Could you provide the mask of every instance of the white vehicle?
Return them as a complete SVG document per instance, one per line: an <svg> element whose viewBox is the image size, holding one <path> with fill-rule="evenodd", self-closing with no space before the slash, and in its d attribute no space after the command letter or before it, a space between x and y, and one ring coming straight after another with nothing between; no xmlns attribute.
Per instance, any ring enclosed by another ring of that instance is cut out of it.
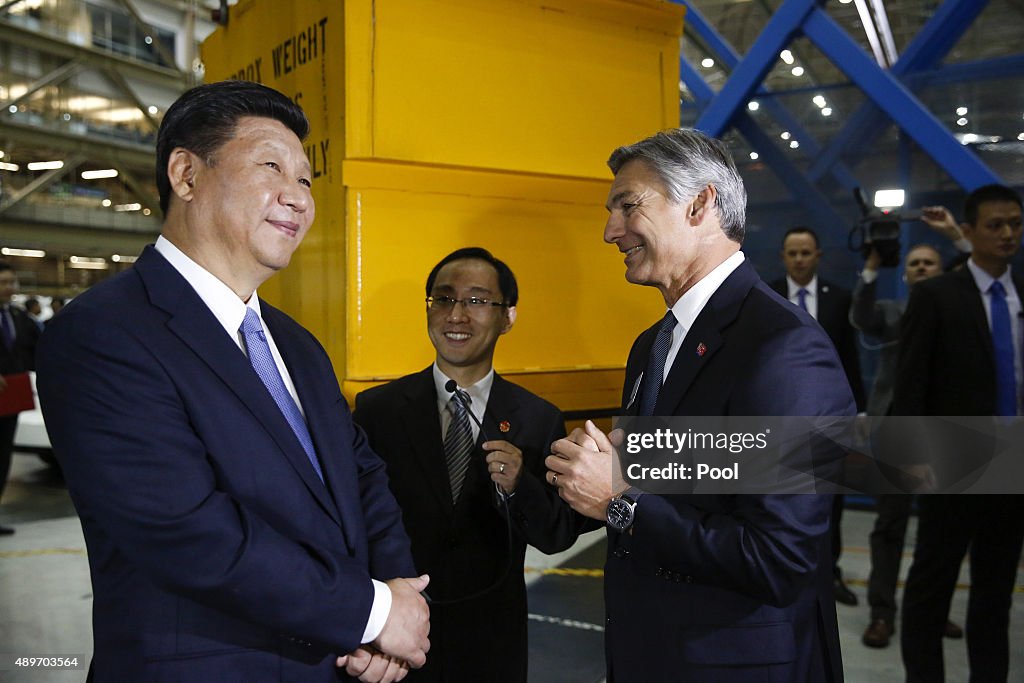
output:
<svg viewBox="0 0 1024 683"><path fill-rule="evenodd" d="M51 464L55 464L51 446L46 429L42 413L39 407L38 396L35 385L35 372L29 372L36 406L34 410L20 413L14 440L14 450L38 454L42 459Z"/></svg>

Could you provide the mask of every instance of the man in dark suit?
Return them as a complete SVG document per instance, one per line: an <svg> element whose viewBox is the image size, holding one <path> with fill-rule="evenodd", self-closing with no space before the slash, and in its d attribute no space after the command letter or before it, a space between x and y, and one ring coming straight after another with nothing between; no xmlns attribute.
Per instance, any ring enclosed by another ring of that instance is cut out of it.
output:
<svg viewBox="0 0 1024 683"><path fill-rule="evenodd" d="M1010 263L1020 247L1022 231L1021 197L1013 190L1000 185L988 185L971 192L965 204L963 234L972 243L973 253L963 268L914 285L902 323L893 402L893 415L918 416L1021 415L1021 314L1024 280L1011 272ZM917 544L904 592L901 645L908 683L944 681L942 634L963 558L970 549L970 590L966 626L971 681L1006 681L1008 676L1008 625L1017 568L1024 538L1024 499L1019 495L920 495Z"/></svg>
<svg viewBox="0 0 1024 683"><path fill-rule="evenodd" d="M866 410L866 402L860 370L855 331L849 320L851 297L850 292L818 277L817 270L822 253L816 233L808 227L798 226L788 230L783 239L782 257L787 273L786 277L772 282L772 288L814 317L826 332L836 348L859 411ZM849 605L856 605L859 599L845 584L839 564L842 549L841 526L844 499L842 495L835 495L831 523L833 581L833 589L836 601Z"/></svg>
<svg viewBox="0 0 1024 683"><path fill-rule="evenodd" d="M527 680L527 606L523 567L526 543L550 554L572 546L582 521L544 480L543 460L555 440L565 436L563 417L557 407L499 376L492 367L497 340L511 329L516 319L517 283L509 267L482 248L457 249L439 262L427 277L427 332L436 352L433 366L358 395L354 419L366 430L371 446L386 460L391 488L402 509L417 568L431 576L431 653L426 666L409 677L412 681L523 683ZM471 418L455 392L463 392L476 419Z"/></svg>
<svg viewBox="0 0 1024 683"><path fill-rule="evenodd" d="M315 218L310 168L301 143L310 128L302 110L282 94L253 82L227 81L190 89L166 111L157 141L157 183L166 220L155 247L147 247L133 268L81 294L45 331L38 354L38 386L50 437L81 520L88 548L93 586L94 655L89 678L97 683L128 681L336 681L350 673L366 680L399 680L407 665L422 666L427 648L428 610L421 595L428 578L411 578L415 571L397 505L388 490L384 467L352 422L329 359L314 337L289 317L257 297L256 288L288 262Z"/></svg>
<svg viewBox="0 0 1024 683"><path fill-rule="evenodd" d="M39 333L39 329L25 311L13 305L11 301L18 288L18 281L15 271L9 263L0 261L0 392L6 391L7 384L2 375L16 374L34 369L34 356ZM4 490L12 459L14 439L17 427L18 415L0 416L0 499ZM0 536L14 534L14 528L0 525Z"/></svg>
<svg viewBox="0 0 1024 683"><path fill-rule="evenodd" d="M657 495L613 485L611 473L614 454L610 439L590 424L557 443L547 460L548 476L576 511L608 523L609 548L605 571L606 641L609 681L712 681L728 683L833 682L843 678L830 570L828 529L832 501L830 495ZM833 345L808 314L790 305L762 282L740 250L744 229L746 193L736 167L723 144L696 131L679 128L614 151L608 164L616 175L609 194L605 240L624 252L627 281L657 287L669 308L664 319L639 336L628 357L622 402L626 414L670 416L733 415L854 415L854 403Z"/></svg>

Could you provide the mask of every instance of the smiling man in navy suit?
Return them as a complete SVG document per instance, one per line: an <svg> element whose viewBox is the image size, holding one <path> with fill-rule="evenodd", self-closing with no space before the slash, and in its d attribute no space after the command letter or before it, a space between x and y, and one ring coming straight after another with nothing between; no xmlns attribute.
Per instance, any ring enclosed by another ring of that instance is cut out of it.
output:
<svg viewBox="0 0 1024 683"><path fill-rule="evenodd" d="M428 578L415 576L408 540L381 463L353 423L326 353L313 336L285 314L259 299L255 289L288 262L314 220L310 168L301 143L310 128L303 112L282 94L255 83L228 81L193 88L167 110L157 138L157 183L166 220L155 246L146 248L134 267L76 298L46 330L38 354L38 387L49 433L84 528L93 582L94 653L91 682L331 682L352 674L374 681L400 680L411 666L422 666L428 647L428 610L421 595Z"/></svg>
<svg viewBox="0 0 1024 683"><path fill-rule="evenodd" d="M547 460L548 478L576 511L607 523L609 540L605 579L608 680L615 683L650 681L714 681L718 683L832 683L843 679L830 567L828 535L831 495L657 495L612 484L613 449L609 438L590 422L556 445ZM743 183L724 144L697 131L678 128L614 151L608 163L615 176L606 207L610 211L603 238L625 255L626 280L658 289L668 309L663 319L637 337L627 361L622 406L626 415L689 416L806 416L853 415L856 409L839 360L828 337L807 313L793 306L763 283L740 249L744 234L746 196Z"/></svg>

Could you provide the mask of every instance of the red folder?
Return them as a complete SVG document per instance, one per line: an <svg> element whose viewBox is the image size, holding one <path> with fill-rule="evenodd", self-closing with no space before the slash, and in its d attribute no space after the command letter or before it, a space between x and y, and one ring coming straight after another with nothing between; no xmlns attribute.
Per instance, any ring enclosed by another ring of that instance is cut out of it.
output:
<svg viewBox="0 0 1024 683"><path fill-rule="evenodd" d="M7 384L6 390L0 392L0 416L9 416L25 411L29 411L35 409L35 404L31 382L29 375L26 371L25 373L6 375L2 376Z"/></svg>

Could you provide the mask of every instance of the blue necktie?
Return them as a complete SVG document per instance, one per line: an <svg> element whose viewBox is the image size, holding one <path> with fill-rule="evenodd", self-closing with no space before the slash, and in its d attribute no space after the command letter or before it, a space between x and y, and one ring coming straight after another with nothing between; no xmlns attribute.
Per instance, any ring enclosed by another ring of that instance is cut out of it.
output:
<svg viewBox="0 0 1024 683"><path fill-rule="evenodd" d="M444 447L449 474L453 503L457 503L464 484L474 445L471 427L466 407L454 393L447 406L452 418L445 436ZM471 401L471 397L461 389L456 389L457 393L462 395L467 404Z"/></svg>
<svg viewBox="0 0 1024 683"><path fill-rule="evenodd" d="M6 306L0 309L0 336L5 348L10 351L13 347L14 339L14 333L9 310Z"/></svg>
<svg viewBox="0 0 1024 683"><path fill-rule="evenodd" d="M805 311L810 312L807 306L806 299L809 293L807 289L801 288L797 290L798 302L799 307Z"/></svg>
<svg viewBox="0 0 1024 683"><path fill-rule="evenodd" d="M306 423L296 403L288 391L275 362L263 330L260 319L255 310L247 307L246 313L241 328L247 347L249 359L253 367L288 422L303 448L318 477L323 481L323 476Z"/></svg>
<svg viewBox="0 0 1024 683"><path fill-rule="evenodd" d="M1006 300L1005 289L999 281L994 281L990 287L991 307L991 329L996 365L996 406L997 414L1001 416L1015 416L1017 412L1017 395L1015 371L1013 338L1010 315Z"/></svg>
<svg viewBox="0 0 1024 683"><path fill-rule="evenodd" d="M663 383L665 366L672 339L672 332L676 325L676 319L671 309L665 314L651 349L646 370L643 379L643 387L638 411L638 415L647 416L653 415L660 389Z"/></svg>

